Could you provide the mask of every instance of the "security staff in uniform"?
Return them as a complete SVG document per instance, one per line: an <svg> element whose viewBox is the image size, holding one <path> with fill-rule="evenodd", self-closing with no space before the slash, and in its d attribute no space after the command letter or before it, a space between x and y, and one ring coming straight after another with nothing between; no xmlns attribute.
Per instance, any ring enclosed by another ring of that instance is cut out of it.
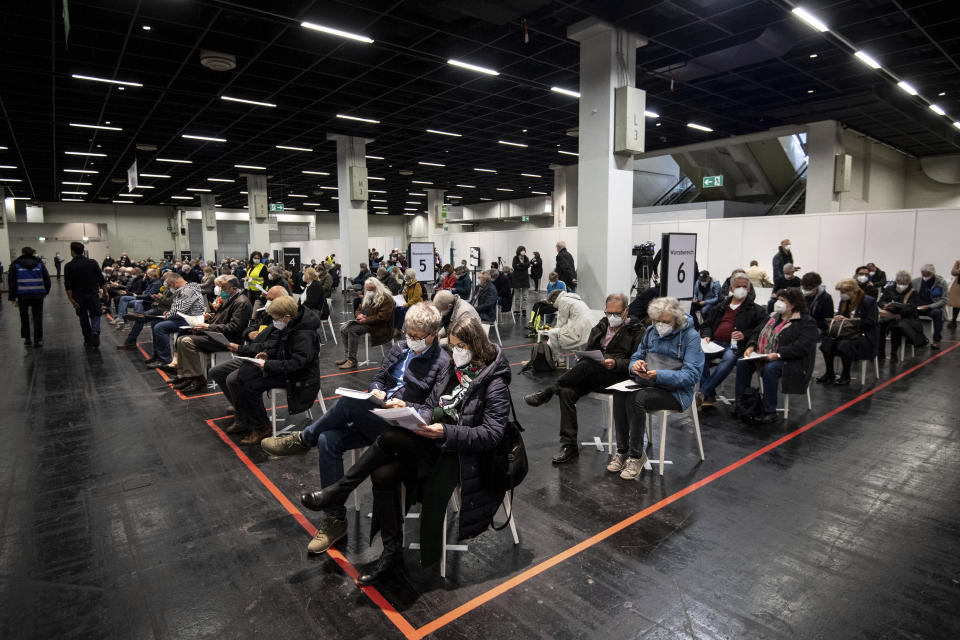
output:
<svg viewBox="0 0 960 640"><path fill-rule="evenodd" d="M262 253L258 251L251 252L250 262L245 275L246 290L251 301L257 300L261 293L259 287L264 287L264 278L265 266L263 263Z"/></svg>
<svg viewBox="0 0 960 640"><path fill-rule="evenodd" d="M84 256L84 245L79 242L72 242L70 246L73 259L64 266L65 288L69 300L79 317L85 345L92 348L98 348L100 341L101 294L108 299L106 283L99 264L94 260Z"/></svg>
<svg viewBox="0 0 960 640"><path fill-rule="evenodd" d="M50 292L51 280L44 263L34 255L34 250L30 247L23 247L21 255L11 265L8 276L9 299L15 306L19 307L21 324L21 335L27 348L31 346L41 347L43 338L42 315L44 297ZM30 318L31 309L33 318L33 338L31 341Z"/></svg>

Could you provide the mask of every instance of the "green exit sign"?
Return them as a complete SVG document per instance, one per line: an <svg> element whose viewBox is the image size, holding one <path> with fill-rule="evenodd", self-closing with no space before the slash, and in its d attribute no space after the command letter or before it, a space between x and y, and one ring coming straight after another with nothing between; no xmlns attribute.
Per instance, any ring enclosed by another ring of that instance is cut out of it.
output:
<svg viewBox="0 0 960 640"><path fill-rule="evenodd" d="M284 211L284 207L283 203L269 203L269 211L274 212L280 212Z"/></svg>
<svg viewBox="0 0 960 640"><path fill-rule="evenodd" d="M703 177L702 184L703 188L722 187L723 185L723 178L722 174L717 176L707 176Z"/></svg>
<svg viewBox="0 0 960 640"><path fill-rule="evenodd" d="M529 216L525 216L525 215L521 217L521 222L529 222L530 218Z"/></svg>

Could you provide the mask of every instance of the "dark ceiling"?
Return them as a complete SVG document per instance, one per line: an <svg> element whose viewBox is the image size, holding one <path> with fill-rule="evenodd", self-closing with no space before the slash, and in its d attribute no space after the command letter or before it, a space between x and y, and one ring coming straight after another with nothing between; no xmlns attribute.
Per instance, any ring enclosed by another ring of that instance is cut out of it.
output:
<svg viewBox="0 0 960 640"><path fill-rule="evenodd" d="M422 185L411 180L427 181L466 202L522 197L552 190L551 164L577 162L558 151L576 151L576 140L565 133L577 125L577 99L550 91L551 86L578 89L578 44L565 38L566 26L594 15L646 36L650 42L637 51L637 85L647 91L647 106L661 117L648 119L647 150L766 130L777 125L833 119L916 156L960 153L960 132L950 124L960 117L960 10L957 0L813 0L803 5L831 27L830 33L818 33L791 14L792 3L775 0L556 1L530 0L377 0L234 2L211 0L69 0L70 33L65 43L61 0L23 3L1 15L2 45L0 163L17 167L0 171L14 195L48 201L74 197L90 202L126 199L146 204L189 204L198 189L211 189L224 207L246 206L245 186L234 164L264 165L270 178L270 199L301 210L335 209L335 176L304 175L303 170L335 172L335 145L325 135L343 133L374 138L368 162L372 190L370 208L386 206L390 215L423 208ZM200 65L201 48L236 55L236 70L215 72ZM170 175L170 179L141 178L140 198L124 198L126 169L136 159L141 173ZM304 20L366 35L376 42L366 44L302 28ZM451 57L500 70L497 78L447 65ZM884 71L871 70L853 56L851 47L865 50L882 63ZM72 78L73 73L143 83L125 87ZM891 73L913 84L922 97L912 97L898 89ZM273 108L223 101L223 95L275 103ZM936 116L921 98L937 102L953 118ZM225 143L183 139L182 134L225 137ZM336 113L380 120L374 124L338 119ZM71 123L120 127L122 131L76 128ZM689 129L688 121L708 125L712 134ZM189 159L193 164L162 164L157 158ZM67 151L103 153L105 157L66 156ZM312 152L279 150L277 144L312 148ZM426 129L461 133L458 138L426 133ZM526 148L499 145L500 140L524 143ZM93 169L97 174L78 174L65 169Z"/></svg>

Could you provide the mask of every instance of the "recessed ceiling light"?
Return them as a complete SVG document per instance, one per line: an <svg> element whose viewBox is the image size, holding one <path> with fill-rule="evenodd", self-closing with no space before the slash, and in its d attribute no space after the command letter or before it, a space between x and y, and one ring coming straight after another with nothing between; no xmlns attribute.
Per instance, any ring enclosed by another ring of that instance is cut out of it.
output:
<svg viewBox="0 0 960 640"><path fill-rule="evenodd" d="M156 158L156 162L172 163L179 164L192 164L193 162L189 160L176 159L166 158Z"/></svg>
<svg viewBox="0 0 960 640"><path fill-rule="evenodd" d="M266 107L275 108L277 105L273 103L244 99L233 97L227 96L223 95L225 96L220 96L222 100Z"/></svg>
<svg viewBox="0 0 960 640"><path fill-rule="evenodd" d="M327 176L331 175L327 172L319 171L306 170L302 170L301 173L305 174L314 175L318 175Z"/></svg>
<svg viewBox="0 0 960 640"><path fill-rule="evenodd" d="M301 22L301 27L344 38L368 44L371 44L375 41L368 37L314 23L308 22Z"/></svg>
<svg viewBox="0 0 960 640"><path fill-rule="evenodd" d="M155 187L151 185L139 185L139 184L134 188L145 189L154 189Z"/></svg>
<svg viewBox="0 0 960 640"><path fill-rule="evenodd" d="M142 173L144 174L140 174L140 177L150 178L169 179L171 176L163 174L152 174ZM92 172L95 173L97 172Z"/></svg>
<svg viewBox="0 0 960 640"><path fill-rule="evenodd" d="M431 162L419 161L418 164L421 165L426 166L441 167L445 167L445 164Z"/></svg>
<svg viewBox="0 0 960 640"><path fill-rule="evenodd" d="M118 131L122 131L122 128L118 127L98 125L85 124L77 123L69 123L69 126L73 127L82 128L86 128L103 130Z"/></svg>
<svg viewBox="0 0 960 640"><path fill-rule="evenodd" d="M266 170L266 167L262 166L253 165L239 164L235 164L234 167L242 169L261 170Z"/></svg>
<svg viewBox="0 0 960 640"><path fill-rule="evenodd" d="M445 197L452 199L458 199L462 198L462 196L453 194L449 194Z"/></svg>
<svg viewBox="0 0 960 640"><path fill-rule="evenodd" d="M408 195L414 197L427 197L427 193L423 193L409 192Z"/></svg>
<svg viewBox="0 0 960 640"><path fill-rule="evenodd" d="M426 129L425 132L441 135L455 137L462 137L462 134L430 129Z"/></svg>
<svg viewBox="0 0 960 640"><path fill-rule="evenodd" d="M207 188L188 188L185 190L189 191L196 192L211 192L211 189Z"/></svg>
<svg viewBox="0 0 960 640"><path fill-rule="evenodd" d="M217 142L224 143L228 141L224 138L197 135L187 134L182 134L182 137L188 139Z"/></svg>
<svg viewBox="0 0 960 640"><path fill-rule="evenodd" d="M706 126L695 123L687 123L687 127L698 130L707 132L711 132L714 130Z"/></svg>
<svg viewBox="0 0 960 640"><path fill-rule="evenodd" d="M954 123L953 121L953 126L954 126L959 129L960 129L960 121L955 121Z"/></svg>
<svg viewBox="0 0 960 640"><path fill-rule="evenodd" d="M915 88L905 81L900 81L897 86L910 95L913 96L919 95Z"/></svg>
<svg viewBox="0 0 960 640"><path fill-rule="evenodd" d="M135 198L139 197L143 197L143 194L125 193L121 194L119 194L119 197L126 198L132 197Z"/></svg>
<svg viewBox="0 0 960 640"><path fill-rule="evenodd" d="M818 54L814 53L809 55L809 58L813 59L818 58Z"/></svg>
<svg viewBox="0 0 960 640"><path fill-rule="evenodd" d="M138 87L144 86L140 83L126 81L122 81L77 74L72 74L73 78L119 85Z"/></svg>
<svg viewBox="0 0 960 640"><path fill-rule="evenodd" d="M61 198L61 201L81 202L85 201L83 199L79 198ZM16 199L20 199L18 198L13 198Z"/></svg>
<svg viewBox="0 0 960 640"><path fill-rule="evenodd" d="M542 175L529 173L521 173L520 175L522 176L536 178L542 178Z"/></svg>
<svg viewBox="0 0 960 640"><path fill-rule="evenodd" d="M946 94L946 92L944 91L938 93L938 96L945 96ZM7 147L0 147L0 148L4 149Z"/></svg>
<svg viewBox="0 0 960 640"><path fill-rule="evenodd" d="M646 110L644 112L645 117L655 119L660 117L658 113L652 111Z"/></svg>
<svg viewBox="0 0 960 640"><path fill-rule="evenodd" d="M580 93L575 91L554 86L555 87L551 87L551 91L562 94L577 98L581 97Z"/></svg>
<svg viewBox="0 0 960 640"><path fill-rule="evenodd" d="M929 107L930 109L939 115L943 116L946 115L945 112L939 105L935 104L930 104Z"/></svg>
<svg viewBox="0 0 960 640"><path fill-rule="evenodd" d="M142 25L141 28L145 31L149 31L151 30L151 26L149 25Z"/></svg>
<svg viewBox="0 0 960 640"><path fill-rule="evenodd" d="M369 155L365 155L366 160L367 159L376 160L384 160L384 158L379 156Z"/></svg>
<svg viewBox="0 0 960 640"><path fill-rule="evenodd" d="M462 188L470 188L472 189L477 187L474 185L462 184L458 184L455 186Z"/></svg>
<svg viewBox="0 0 960 640"><path fill-rule="evenodd" d="M415 208L404 208L404 211L416 211L419 209Z"/></svg>
<svg viewBox="0 0 960 640"><path fill-rule="evenodd" d="M88 192L82 191L63 191L60 193L64 194L73 195L87 195Z"/></svg>
<svg viewBox="0 0 960 640"><path fill-rule="evenodd" d="M527 144L518 143L509 141L499 140L498 141L499 144L517 147L521 147L524 148L528 146Z"/></svg>
<svg viewBox="0 0 960 640"><path fill-rule="evenodd" d="M0 165L0 169L17 169L17 166L11 165Z"/></svg>
<svg viewBox="0 0 960 640"><path fill-rule="evenodd" d="M412 216L416 215L416 213L408 212L406 212L402 214L406 216Z"/></svg>
<svg viewBox="0 0 960 640"><path fill-rule="evenodd" d="M566 155L575 156L579 156L579 154L575 152L573 152L562 150L558 150L558 153Z"/></svg>
<svg viewBox="0 0 960 640"><path fill-rule="evenodd" d="M814 90L812 89L808 89L807 92L807 94L813 94L814 92Z"/></svg>
<svg viewBox="0 0 960 640"><path fill-rule="evenodd" d="M430 181L414 180L412 180L411 183L416 184L420 184L431 185L434 183Z"/></svg>
<svg viewBox="0 0 960 640"><path fill-rule="evenodd" d="M508 192L512 192L513 190L514 189L504 188L496 188L497 191Z"/></svg>
<svg viewBox="0 0 960 640"><path fill-rule="evenodd" d="M195 198L192 196L172 196L171 195L172 199L187 200L191 200Z"/></svg>
<svg viewBox="0 0 960 640"><path fill-rule="evenodd" d="M420 205L423 203L420 201L405 201L405 204L409 204Z"/></svg>
<svg viewBox="0 0 960 640"><path fill-rule="evenodd" d="M475 171L489 173L497 173L497 171L495 170L483 168L474 168L473 170Z"/></svg>
<svg viewBox="0 0 960 640"><path fill-rule="evenodd" d="M830 30L823 22L801 7L796 7L791 10L794 14L816 30L822 32L826 32Z"/></svg>
<svg viewBox="0 0 960 640"><path fill-rule="evenodd" d="M380 121L372 119L353 116L342 114L336 114L336 117L343 119L357 121L374 124L380 124Z"/></svg>
<svg viewBox="0 0 960 640"><path fill-rule="evenodd" d="M370 199L371 202L386 203L387 201L388 200L382 199Z"/></svg>
<svg viewBox="0 0 960 640"><path fill-rule="evenodd" d="M492 200L490 198L482 197L479 199L482 201L488 201Z"/></svg>
<svg viewBox="0 0 960 640"><path fill-rule="evenodd" d="M328 190L334 190L334 191L338 190L338 187L334 186L321 186L318 188Z"/></svg>
<svg viewBox="0 0 960 640"><path fill-rule="evenodd" d="M96 157L106 157L105 153L88 152L64 151L65 155L83 156Z"/></svg>
<svg viewBox="0 0 960 640"><path fill-rule="evenodd" d="M313 150L312 148L284 145L275 145L276 148L279 149L296 151L305 152L312 152Z"/></svg>
<svg viewBox="0 0 960 640"><path fill-rule="evenodd" d="M309 195L303 194L288 193L288 197L299 198L307 198L308 196Z"/></svg>
<svg viewBox="0 0 960 640"><path fill-rule="evenodd" d="M302 204L305 206L320 206L320 203L308 202L303 202Z"/></svg>
<svg viewBox="0 0 960 640"><path fill-rule="evenodd" d="M532 194L541 195L548 195L548 193L547 192L535 191L531 191Z"/></svg>
<svg viewBox="0 0 960 640"><path fill-rule="evenodd" d="M112 203L121 204L133 204L134 202L130 200L112 200Z"/></svg>
<svg viewBox="0 0 960 640"><path fill-rule="evenodd" d="M381 181L385 181L385 178L381 177L369 176L368 174L367 178L368 180Z"/></svg>
<svg viewBox="0 0 960 640"><path fill-rule="evenodd" d="M88 186L92 186L92 182L74 181L62 181L62 184L71 185Z"/></svg>
<svg viewBox="0 0 960 640"><path fill-rule="evenodd" d="M862 51L857 51L854 55L866 65L873 69L878 69L882 66L873 58L868 54Z"/></svg>
<svg viewBox="0 0 960 640"><path fill-rule="evenodd" d="M481 73L494 76L498 76L500 74L496 70L452 59L450 59L446 62L451 65Z"/></svg>
<svg viewBox="0 0 960 640"><path fill-rule="evenodd" d="M98 170L75 169L65 169L62 171L69 173L92 174L98 174Z"/></svg>
<svg viewBox="0 0 960 640"><path fill-rule="evenodd" d="M654 125L657 127L661 127L662 123L660 122L658 122Z"/></svg>
<svg viewBox="0 0 960 640"><path fill-rule="evenodd" d="M230 183L234 183L235 181L234 179L214 178L207 178L207 181L213 182Z"/></svg>

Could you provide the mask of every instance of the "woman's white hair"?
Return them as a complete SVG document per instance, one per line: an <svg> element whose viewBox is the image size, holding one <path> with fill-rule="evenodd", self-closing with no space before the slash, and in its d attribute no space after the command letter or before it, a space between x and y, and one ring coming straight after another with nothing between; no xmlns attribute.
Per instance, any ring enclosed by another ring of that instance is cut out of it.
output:
<svg viewBox="0 0 960 640"><path fill-rule="evenodd" d="M417 280L416 276L416 272L412 268L408 268L404 273L404 278L412 282Z"/></svg>
<svg viewBox="0 0 960 640"><path fill-rule="evenodd" d="M411 330L420 333L434 334L438 331L442 323L442 318L440 312L435 305L429 302L421 302L413 305L407 310L404 321L404 326L406 330Z"/></svg>
<svg viewBox="0 0 960 640"><path fill-rule="evenodd" d="M669 313L672 318L672 323L675 328L684 328L687 324L687 314L682 307L677 299L672 297L661 297L653 299L649 304L647 314L653 322L658 322L660 317L664 313Z"/></svg>

